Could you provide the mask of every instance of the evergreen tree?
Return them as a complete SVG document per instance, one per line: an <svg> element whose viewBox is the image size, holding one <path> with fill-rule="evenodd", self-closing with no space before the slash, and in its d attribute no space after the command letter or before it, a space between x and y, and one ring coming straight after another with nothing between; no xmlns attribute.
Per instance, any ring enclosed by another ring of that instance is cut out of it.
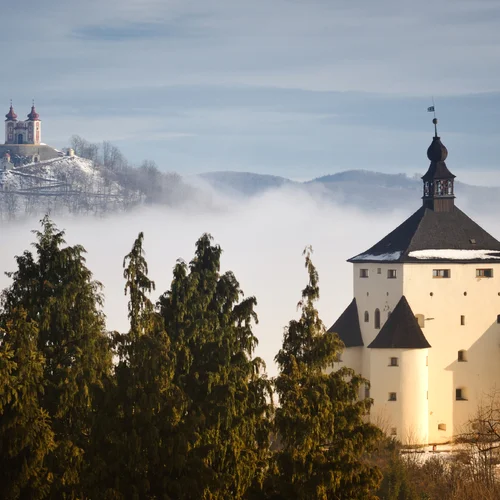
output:
<svg viewBox="0 0 500 500"><path fill-rule="evenodd" d="M50 476L44 464L45 456L54 449L53 435L48 414L40 405L40 398L43 394L43 382L44 360L37 346L38 331L33 321L27 321L25 311L13 310L10 316L2 318L4 329L0 329L0 498L8 500L20 498L41 499L47 495L50 487Z"/></svg>
<svg viewBox="0 0 500 500"><path fill-rule="evenodd" d="M148 295L155 289L155 284L148 276L148 269L143 247L144 234L140 233L131 250L124 260L125 293L129 296L129 314L130 328L128 334L115 334L116 351L119 361L116 367L116 384L112 389L108 398L108 410L103 424L107 431L102 437L105 442L106 459L101 461L101 472L93 488L93 498L124 498L145 499L168 498L169 476L172 465L172 449L171 442L175 424L178 419L176 390L172 384L173 364L170 358L169 340L164 328L162 319L156 311Z"/></svg>
<svg viewBox="0 0 500 500"><path fill-rule="evenodd" d="M41 406L50 417L56 446L47 456L44 462L52 479L50 496L54 498L74 498L82 496L81 474L85 452L89 445L95 417L94 399L102 388L103 378L109 375L112 365L108 338L105 332L104 316L101 310L102 302L101 285L92 279L92 274L85 264L84 249L79 245L62 247L65 243L63 231L59 231L50 219L46 217L41 221L42 231L36 231L35 256L29 250L16 258L18 270L9 274L13 281L11 286L3 292L3 305L4 317L8 317L21 307L26 313L26 321L35 321L38 326L37 347L45 362L43 366L44 393L40 395Z"/></svg>
<svg viewBox="0 0 500 500"><path fill-rule="evenodd" d="M359 389L368 382L347 367L326 373L342 351L343 345L337 335L327 333L315 307L315 302L319 297L318 274L311 260L311 248L305 248L305 265L310 279L302 292L302 299L299 305L301 316L299 320L291 320L284 333L283 345L275 359L280 370L274 382L280 404L276 411L274 424L281 446L272 459L269 476L266 482L266 494L268 498L281 499L372 499L380 480L380 472L364 460L364 454L372 449L379 436L378 428L363 422L363 417L368 413L371 403L369 399L358 400Z"/></svg>
<svg viewBox="0 0 500 500"><path fill-rule="evenodd" d="M212 238L206 234L197 241L195 256L189 266L180 260L175 267L171 289L160 298L159 305L166 327L175 361L174 383L182 393L182 418L173 444L177 454L171 476L171 498L242 499L253 481L261 475L264 469L269 437L269 419L271 408L266 398L269 394L269 383L262 374L263 362L258 358L251 358L257 342L251 327L258 320L254 309L256 302L254 297L244 298L238 282L232 272L220 273L221 247L212 244Z"/></svg>

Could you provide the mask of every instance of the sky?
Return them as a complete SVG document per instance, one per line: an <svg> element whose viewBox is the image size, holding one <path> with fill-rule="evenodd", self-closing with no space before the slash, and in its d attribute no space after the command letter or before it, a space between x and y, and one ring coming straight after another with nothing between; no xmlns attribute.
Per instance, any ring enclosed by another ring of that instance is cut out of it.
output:
<svg viewBox="0 0 500 500"><path fill-rule="evenodd" d="M4 52L4 68L0 84L0 98L6 113L11 97L19 117L28 113L33 97L43 121L43 141L56 147L66 147L73 133L94 141L108 140L117 145L133 163L153 159L161 168L188 176L202 172L220 170L252 171L302 180L353 168L390 172L423 173L427 167L425 152L433 133L432 114L425 111L435 100L441 138L449 150L448 166L461 180L472 183L500 185L498 167L500 156L500 29L500 2L496 0L377 0L251 0L52 0L23 2L23 6L4 0L1 6L3 26L0 37Z"/></svg>

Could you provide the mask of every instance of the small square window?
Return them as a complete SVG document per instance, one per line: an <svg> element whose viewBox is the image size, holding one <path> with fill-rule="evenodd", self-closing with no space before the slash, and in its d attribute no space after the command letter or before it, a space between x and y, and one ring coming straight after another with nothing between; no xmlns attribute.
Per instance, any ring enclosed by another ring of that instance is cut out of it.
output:
<svg viewBox="0 0 500 500"><path fill-rule="evenodd" d="M439 424L438 425L438 430L442 431L446 431L446 425L447 424L441 423Z"/></svg>
<svg viewBox="0 0 500 500"><path fill-rule="evenodd" d="M467 399L465 396L465 390L462 388L457 388L456 391L456 400L459 401L466 401Z"/></svg>
<svg viewBox="0 0 500 500"><path fill-rule="evenodd" d="M451 273L450 269L433 269L433 278L450 278L451 274Z"/></svg>
<svg viewBox="0 0 500 500"><path fill-rule="evenodd" d="M388 269L387 274L387 278L389 279L393 279L397 278L397 270L395 269Z"/></svg>
<svg viewBox="0 0 500 500"><path fill-rule="evenodd" d="M493 269L489 268L490 269L476 269L476 277L481 278L492 278L493 276Z"/></svg>
<svg viewBox="0 0 500 500"><path fill-rule="evenodd" d="M360 278L368 278L369 276L369 270L367 269L360 269Z"/></svg>
<svg viewBox="0 0 500 500"><path fill-rule="evenodd" d="M391 401L397 401L397 393L395 392L390 392L389 395L388 400Z"/></svg>
<svg viewBox="0 0 500 500"><path fill-rule="evenodd" d="M398 363L398 358L396 357L392 357L390 358L390 362L389 366L395 367L399 366Z"/></svg>
<svg viewBox="0 0 500 500"><path fill-rule="evenodd" d="M381 274L381 270L383 270L381 268L377 268L377 274Z"/></svg>
<svg viewBox="0 0 500 500"><path fill-rule="evenodd" d="M466 316L462 315L461 314L460 319L461 326L464 326L465 324L465 317Z"/></svg>

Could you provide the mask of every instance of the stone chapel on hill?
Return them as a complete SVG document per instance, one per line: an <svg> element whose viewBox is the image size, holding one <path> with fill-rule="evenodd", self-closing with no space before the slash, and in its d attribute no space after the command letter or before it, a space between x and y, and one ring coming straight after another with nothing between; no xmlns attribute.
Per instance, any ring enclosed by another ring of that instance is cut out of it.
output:
<svg viewBox="0 0 500 500"><path fill-rule="evenodd" d="M370 415L371 421L384 427L387 432L406 444L429 444L448 442L462 432L482 401L496 388L500 390L500 242L489 234L455 205L454 177L445 162L449 153L437 134L437 120L434 119L435 135L426 153L431 164L423 177L423 205L403 223L369 249L349 259L353 265L354 299L328 331L338 333L346 347L337 366L348 366L370 380L370 386L361 397L372 397L374 402Z"/></svg>

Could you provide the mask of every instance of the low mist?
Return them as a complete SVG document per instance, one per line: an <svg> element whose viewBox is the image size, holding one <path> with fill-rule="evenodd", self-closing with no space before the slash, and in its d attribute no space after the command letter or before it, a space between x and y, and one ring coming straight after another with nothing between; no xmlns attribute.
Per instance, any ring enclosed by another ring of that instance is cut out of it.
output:
<svg viewBox="0 0 500 500"><path fill-rule="evenodd" d="M328 329L352 298L352 265L345 260L371 246L407 218L411 213L400 211L384 214L372 214L318 200L313 195L291 188L281 188L251 199L218 198L217 209L195 208L143 208L134 212L111 215L105 218L85 217L54 217L57 226L65 231L68 244L81 243L87 250L87 263L97 280L103 282L108 329L127 331L127 299L124 295L124 280L122 276L122 261L140 230L144 232L146 254L150 276L156 283L156 291L152 297L153 301L171 286L172 269L179 258L189 262L193 257L196 240L207 231L222 248L222 271L233 270L246 296L253 295L257 297L259 322L254 331L260 341L256 353L265 360L269 376L277 373L273 359L281 345L283 330L289 320L298 316L296 307L307 279L302 252L306 244L314 247L313 261L319 271L321 296L318 305L321 317ZM30 230L39 228L37 219L1 226L0 265L0 288L10 284L3 272L15 270L14 256L22 253L35 238ZM476 221L496 236L500 235L499 224L486 214ZM415 211L421 200L415 199Z"/></svg>

